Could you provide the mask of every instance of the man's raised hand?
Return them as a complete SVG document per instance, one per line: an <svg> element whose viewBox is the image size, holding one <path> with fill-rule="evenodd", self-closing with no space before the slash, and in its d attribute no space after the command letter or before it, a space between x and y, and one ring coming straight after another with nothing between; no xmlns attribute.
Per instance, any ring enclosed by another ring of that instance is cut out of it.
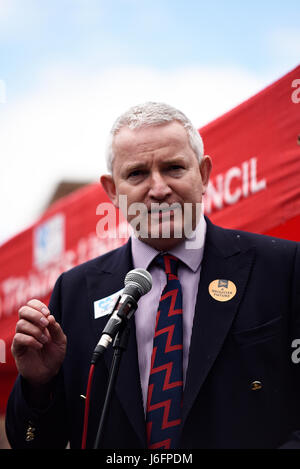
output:
<svg viewBox="0 0 300 469"><path fill-rule="evenodd" d="M19 309L19 319L16 326L16 333L13 340L11 350L19 372L31 385L36 386L42 385L48 383L58 372L63 362L65 356L67 341L61 327L44 303L36 299L32 299Z"/></svg>

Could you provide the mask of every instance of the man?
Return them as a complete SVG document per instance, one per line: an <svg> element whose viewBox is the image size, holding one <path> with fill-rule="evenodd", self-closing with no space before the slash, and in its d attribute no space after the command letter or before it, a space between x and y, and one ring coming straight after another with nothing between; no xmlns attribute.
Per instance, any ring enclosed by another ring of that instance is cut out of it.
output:
<svg viewBox="0 0 300 469"><path fill-rule="evenodd" d="M292 359L292 341L300 336L299 244L293 242L216 227L199 212L211 170L211 158L203 153L202 139L185 115L170 106L158 103L148 103L132 108L118 119L112 129L108 158L109 174L101 177L101 183L116 208L122 197L127 201L122 207L135 232L126 245L64 273L58 279L48 308L37 300L32 300L20 309L12 350L20 374L8 403L7 416L7 435L13 447L64 447L69 440L71 448L80 448L84 413L84 400L91 356L108 317L95 319L93 305L99 299L109 297L123 288L125 274L133 268L146 268L153 276L152 290L141 299L135 317L129 322L131 330L128 347L123 357L101 444L103 448L254 448L299 447L299 371ZM112 353L111 347L96 367L92 391L87 446L93 447L105 396ZM140 207L140 217L132 208Z"/></svg>

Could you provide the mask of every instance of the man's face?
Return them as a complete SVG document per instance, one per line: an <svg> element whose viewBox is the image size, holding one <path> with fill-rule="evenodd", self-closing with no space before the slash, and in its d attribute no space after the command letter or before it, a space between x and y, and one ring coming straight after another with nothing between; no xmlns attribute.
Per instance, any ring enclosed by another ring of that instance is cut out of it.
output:
<svg viewBox="0 0 300 469"><path fill-rule="evenodd" d="M127 197L127 221L132 224L137 220L137 212L129 210L135 203L144 204L145 209L143 221L139 217L139 228L140 238L145 242L160 250L170 249L182 241L188 231L194 230L199 220L196 210L196 204L200 204L207 185L211 167L211 159L206 155L200 165L190 145L187 133L183 126L177 122L173 122L164 125L144 127L132 130L124 126L115 137L113 148L115 158L113 164L113 172L112 177L107 175L101 177L102 184L115 206L120 207L120 195ZM162 204L163 209L157 212L157 207ZM184 224L189 226L184 230Z"/></svg>

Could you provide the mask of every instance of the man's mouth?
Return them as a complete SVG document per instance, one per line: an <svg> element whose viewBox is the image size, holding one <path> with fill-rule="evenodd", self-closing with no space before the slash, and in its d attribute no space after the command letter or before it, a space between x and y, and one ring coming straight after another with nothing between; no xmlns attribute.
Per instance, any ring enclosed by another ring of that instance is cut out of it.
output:
<svg viewBox="0 0 300 469"><path fill-rule="evenodd" d="M153 214L166 213L173 212L176 210L181 209L181 205L178 203L175 203L171 204L151 204L151 208L147 210L149 214Z"/></svg>

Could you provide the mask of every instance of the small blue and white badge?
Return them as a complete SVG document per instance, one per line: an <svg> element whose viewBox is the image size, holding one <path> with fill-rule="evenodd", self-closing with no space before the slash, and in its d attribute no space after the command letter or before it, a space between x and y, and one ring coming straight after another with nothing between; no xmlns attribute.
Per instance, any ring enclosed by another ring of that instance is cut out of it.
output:
<svg viewBox="0 0 300 469"><path fill-rule="evenodd" d="M123 293L124 288L116 292L111 295L101 299L94 302L94 318L97 319L106 315L112 314L112 310L116 302L118 297Z"/></svg>

